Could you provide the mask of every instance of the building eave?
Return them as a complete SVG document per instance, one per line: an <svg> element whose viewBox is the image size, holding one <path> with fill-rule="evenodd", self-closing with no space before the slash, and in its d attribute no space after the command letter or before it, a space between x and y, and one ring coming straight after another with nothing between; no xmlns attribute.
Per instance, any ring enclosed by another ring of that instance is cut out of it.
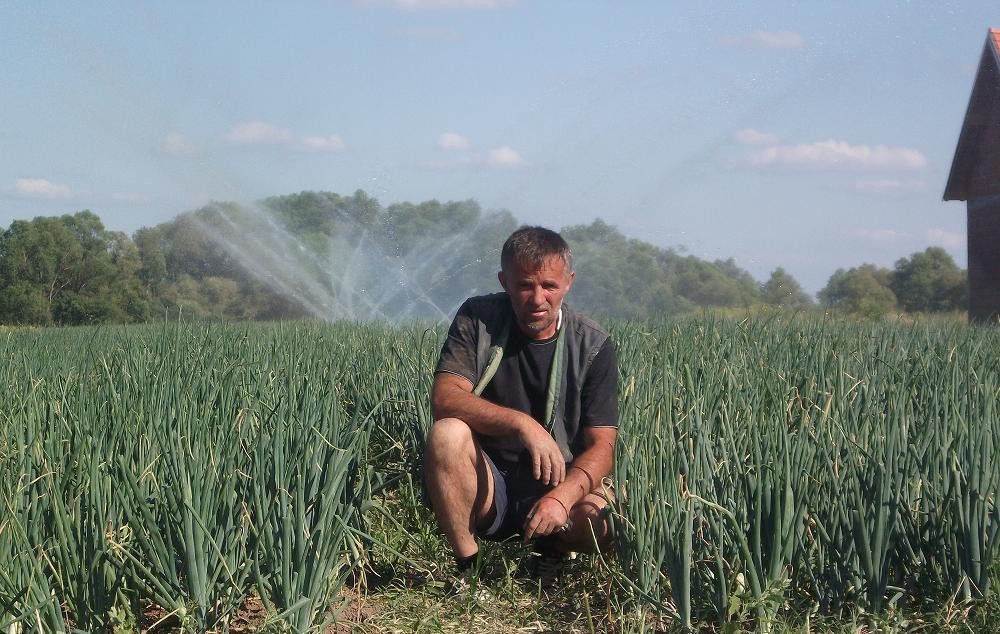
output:
<svg viewBox="0 0 1000 634"><path fill-rule="evenodd" d="M997 88L1000 83L1000 29L990 29L988 33L973 85L943 197L944 201L957 200L967 200L980 194L969 190L970 175L977 160L984 129L991 124L1000 125L1000 121L996 122L989 121L990 114L988 106L1000 93Z"/></svg>

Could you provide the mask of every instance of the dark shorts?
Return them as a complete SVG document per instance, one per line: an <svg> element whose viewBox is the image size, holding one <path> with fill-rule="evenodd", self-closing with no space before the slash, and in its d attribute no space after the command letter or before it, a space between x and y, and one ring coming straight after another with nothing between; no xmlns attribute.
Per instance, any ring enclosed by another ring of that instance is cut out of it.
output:
<svg viewBox="0 0 1000 634"><path fill-rule="evenodd" d="M486 461L493 475L494 485L494 508L496 513L492 524L479 534L486 540L502 541L522 532L527 515L538 500L554 487L542 483L533 477L531 462L511 462L505 461L484 451Z"/></svg>

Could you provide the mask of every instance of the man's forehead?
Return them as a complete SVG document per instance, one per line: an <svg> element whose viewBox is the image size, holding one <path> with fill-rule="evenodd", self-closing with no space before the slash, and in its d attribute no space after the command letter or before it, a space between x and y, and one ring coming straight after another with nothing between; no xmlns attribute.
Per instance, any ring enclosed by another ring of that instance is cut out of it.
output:
<svg viewBox="0 0 1000 634"><path fill-rule="evenodd" d="M539 275L549 275L554 276L567 274L566 264L563 258L558 255L550 255L540 264L536 262L522 262L515 259L510 274L520 277L533 277Z"/></svg>

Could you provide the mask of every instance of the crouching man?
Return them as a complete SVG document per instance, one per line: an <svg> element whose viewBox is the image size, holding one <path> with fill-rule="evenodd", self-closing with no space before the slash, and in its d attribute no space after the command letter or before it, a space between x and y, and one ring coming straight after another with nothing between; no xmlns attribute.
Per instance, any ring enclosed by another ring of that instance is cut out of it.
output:
<svg viewBox="0 0 1000 634"><path fill-rule="evenodd" d="M566 551L587 552L607 546L611 538L605 511L611 493L603 482L612 469L617 429L617 357L612 339L599 325L562 304L574 281L571 250L559 233L539 227L521 227L503 244L499 281L505 292L467 299L454 318L436 368L431 400L435 422L427 438L424 480L438 523L452 549L460 572L467 571L480 554L476 537L499 541L517 534L534 543L539 556L534 571L546 585L557 575Z"/></svg>

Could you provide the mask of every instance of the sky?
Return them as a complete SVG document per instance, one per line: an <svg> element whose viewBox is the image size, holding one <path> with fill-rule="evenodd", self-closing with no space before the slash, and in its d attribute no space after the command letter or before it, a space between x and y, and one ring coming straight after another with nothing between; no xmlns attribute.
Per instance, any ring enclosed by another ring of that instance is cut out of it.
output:
<svg viewBox="0 0 1000 634"><path fill-rule="evenodd" d="M731 258L761 281L780 265L812 293L822 288L835 270L870 263L885 266L930 246L942 246L966 267L965 204L941 199L987 30L1000 24L1000 5L988 2L634 2L531 0L354 0L274 3L244 2L0 2L0 227L19 219L92 210L113 230L132 232L217 200L243 202L305 190L366 191L383 203L475 199L487 210L506 209L522 222L558 228L602 219L630 236L711 260Z"/></svg>

